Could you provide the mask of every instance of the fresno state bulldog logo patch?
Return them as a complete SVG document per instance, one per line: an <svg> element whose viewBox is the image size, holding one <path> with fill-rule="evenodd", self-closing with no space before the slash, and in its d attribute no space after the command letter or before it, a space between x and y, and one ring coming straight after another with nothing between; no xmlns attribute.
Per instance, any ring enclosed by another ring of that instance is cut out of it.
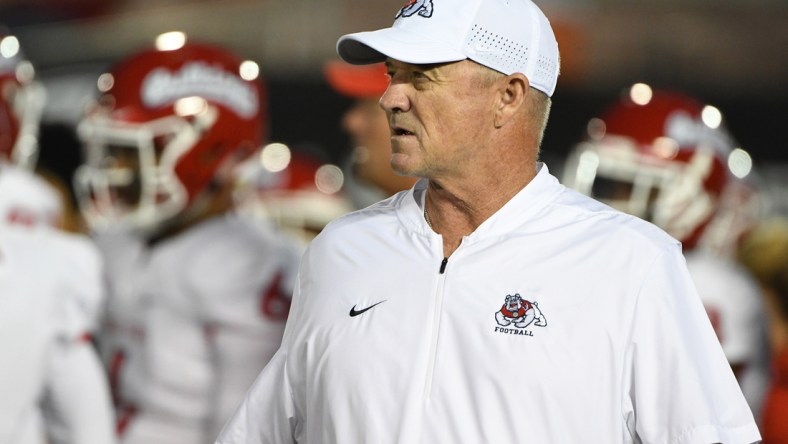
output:
<svg viewBox="0 0 788 444"><path fill-rule="evenodd" d="M530 301L523 299L519 293L506 295L504 303L499 311L495 312L495 319L498 326L495 327L495 332L510 334L533 336L533 331L525 329L531 325L541 327L545 327L547 324L546 318L539 308L536 301Z"/></svg>
<svg viewBox="0 0 788 444"><path fill-rule="evenodd" d="M409 0L407 4L396 13L395 19L402 17L409 17L417 14L420 16L428 18L432 16L433 8L433 4L432 0Z"/></svg>

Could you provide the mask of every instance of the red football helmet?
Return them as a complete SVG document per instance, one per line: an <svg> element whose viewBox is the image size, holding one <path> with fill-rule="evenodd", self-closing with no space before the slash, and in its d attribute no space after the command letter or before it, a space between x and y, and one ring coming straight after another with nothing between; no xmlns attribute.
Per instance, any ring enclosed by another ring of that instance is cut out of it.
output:
<svg viewBox="0 0 788 444"><path fill-rule="evenodd" d="M100 97L79 126L79 133L86 147L86 160L75 176L80 205L87 221L94 228L122 220L144 233L154 233L164 225L201 207L206 191L231 178L229 169L258 148L264 136L266 114L264 93L256 64L242 61L219 47L188 43L175 50L145 50L128 57L98 79Z"/></svg>
<svg viewBox="0 0 788 444"><path fill-rule="evenodd" d="M32 64L24 58L17 38L7 33L0 26L0 158L28 168L34 167L38 157L38 133L41 116L45 101L44 88L34 80L34 69Z"/></svg>
<svg viewBox="0 0 788 444"><path fill-rule="evenodd" d="M257 155L250 158L237 170L237 184L235 196L240 210L274 222L283 230L306 242L310 241L332 220L355 209L344 193L344 174L338 166L320 161L317 157L301 152L293 152L285 145L276 143L265 146Z"/></svg>
<svg viewBox="0 0 788 444"><path fill-rule="evenodd" d="M600 119L592 119L588 126L588 138L576 148L569 158L565 167L563 183L620 210L653 222L683 243L686 249L692 249L700 243L705 230L719 213L720 203L736 178L728 167L729 157L735 150L735 142L722 124L722 116L716 108L705 106L691 97L679 93L664 91L653 91L644 84L634 86L628 95L608 109Z"/></svg>

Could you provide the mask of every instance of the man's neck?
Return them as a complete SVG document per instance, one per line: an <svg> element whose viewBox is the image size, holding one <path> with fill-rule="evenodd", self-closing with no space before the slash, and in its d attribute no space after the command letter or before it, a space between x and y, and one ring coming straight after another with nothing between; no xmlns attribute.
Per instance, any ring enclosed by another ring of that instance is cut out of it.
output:
<svg viewBox="0 0 788 444"><path fill-rule="evenodd" d="M428 219L433 230L443 236L444 254L448 258L459 246L463 237L472 233L485 221L499 210L531 181L536 175L535 167L528 172L521 171L517 172L512 168L495 175L487 175L475 180L465 179L454 184L451 180L430 179L425 198L425 215Z"/></svg>

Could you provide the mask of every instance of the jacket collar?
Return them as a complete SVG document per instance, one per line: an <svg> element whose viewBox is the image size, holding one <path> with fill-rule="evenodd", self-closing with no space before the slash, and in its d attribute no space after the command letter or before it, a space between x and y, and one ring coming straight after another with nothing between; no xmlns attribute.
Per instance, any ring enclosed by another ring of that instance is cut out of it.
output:
<svg viewBox="0 0 788 444"><path fill-rule="evenodd" d="M500 209L484 222L472 233L465 238L469 241L487 237L504 235L512 231L535 218L560 191L562 187L556 178L550 174L546 164L540 162L536 164L537 173L534 179L530 182ZM400 201L398 212L401 222L410 230L423 235L435 235L428 225L424 217L424 203L428 181L421 178L407 193Z"/></svg>

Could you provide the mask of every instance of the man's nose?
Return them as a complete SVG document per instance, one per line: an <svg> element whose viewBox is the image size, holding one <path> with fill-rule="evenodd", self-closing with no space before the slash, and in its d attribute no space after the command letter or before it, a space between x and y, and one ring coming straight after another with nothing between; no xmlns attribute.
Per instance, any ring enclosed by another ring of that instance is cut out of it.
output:
<svg viewBox="0 0 788 444"><path fill-rule="evenodd" d="M382 109L388 113L404 112L409 110L409 100L406 93L407 85L402 83L397 82L393 78L388 87L380 99L379 103Z"/></svg>

